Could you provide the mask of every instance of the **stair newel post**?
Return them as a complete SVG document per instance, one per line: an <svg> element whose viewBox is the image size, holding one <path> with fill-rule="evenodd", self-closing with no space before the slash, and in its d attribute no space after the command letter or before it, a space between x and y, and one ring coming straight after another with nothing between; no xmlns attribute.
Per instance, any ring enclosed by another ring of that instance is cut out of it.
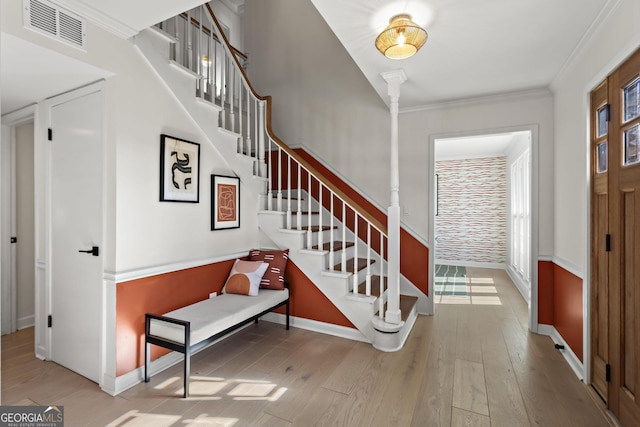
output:
<svg viewBox="0 0 640 427"><path fill-rule="evenodd" d="M318 224L321 225L323 224L323 185L322 181L318 180L319 192L318 201L319 199L319 217ZM323 250L323 233L318 234L318 250Z"/></svg>
<svg viewBox="0 0 640 427"><path fill-rule="evenodd" d="M399 302L400 298L399 290L400 284L400 215L399 192L398 127L400 85L407 79L403 70L396 70L390 72L382 73L382 76L387 83L390 100L391 132L390 157L390 191L390 205L388 209L388 282L388 293L387 310L385 316L385 322L393 324L402 324Z"/></svg>
<svg viewBox="0 0 640 427"><path fill-rule="evenodd" d="M354 234L355 238L354 239L355 250L354 261L355 259L354 266L353 287L353 291L354 295L358 295L358 287L359 283L358 278L358 224L359 222L357 213L354 208L353 212L354 214ZM346 251L346 246L345 249Z"/></svg>
<svg viewBox="0 0 640 427"><path fill-rule="evenodd" d="M278 154L277 169L277 211L282 212L282 148L278 145L277 156Z"/></svg>
<svg viewBox="0 0 640 427"><path fill-rule="evenodd" d="M302 230L302 200L301 171L301 164L297 161L297 214L296 216L297 230Z"/></svg>
<svg viewBox="0 0 640 427"><path fill-rule="evenodd" d="M312 196L311 187L312 181L311 172L307 171L308 180L307 181L307 196L308 202L307 207L309 214L311 211L311 202ZM308 222L307 245L307 249L311 249L313 245L312 244L312 225L310 219ZM319 236L323 233L322 229L322 225L320 225L319 230Z"/></svg>
<svg viewBox="0 0 640 427"><path fill-rule="evenodd" d="M273 178L272 163L272 141L269 137L269 154L267 168L268 168L267 187L267 210L270 211L272 210L273 192L273 186L272 182Z"/></svg>
<svg viewBox="0 0 640 427"><path fill-rule="evenodd" d="M265 127L265 101L259 101L258 104L259 109L258 118L259 125L257 134L258 136L258 146L257 155L259 160L258 165L258 176L264 177L266 171L265 158L265 145L264 141Z"/></svg>
<svg viewBox="0 0 640 427"><path fill-rule="evenodd" d="M287 195L288 193L287 202L286 227L288 229L292 229L292 198L293 196L291 188L291 156L287 154Z"/></svg>
<svg viewBox="0 0 640 427"><path fill-rule="evenodd" d="M367 267L365 293L369 297L371 294L371 249L372 251L371 244L371 224L368 220L367 223Z"/></svg>
<svg viewBox="0 0 640 427"><path fill-rule="evenodd" d="M342 242L341 250L342 248L341 257L341 270L344 274L347 272L347 267L346 262L347 264L346 243L346 229L347 225L346 220L346 203L342 200L342 235L341 244ZM353 261L357 263L357 259Z"/></svg>

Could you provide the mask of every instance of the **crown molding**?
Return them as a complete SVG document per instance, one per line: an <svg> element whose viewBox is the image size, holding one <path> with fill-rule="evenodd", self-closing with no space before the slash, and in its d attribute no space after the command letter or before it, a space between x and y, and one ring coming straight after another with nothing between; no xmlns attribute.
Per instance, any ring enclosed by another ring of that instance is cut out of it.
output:
<svg viewBox="0 0 640 427"><path fill-rule="evenodd" d="M449 108L454 108L466 106L496 103L517 100L538 99L552 96L551 91L546 87L541 88L534 88L525 90L502 93L476 97L458 99L427 104L421 106L409 107L405 107L400 109L401 114Z"/></svg>

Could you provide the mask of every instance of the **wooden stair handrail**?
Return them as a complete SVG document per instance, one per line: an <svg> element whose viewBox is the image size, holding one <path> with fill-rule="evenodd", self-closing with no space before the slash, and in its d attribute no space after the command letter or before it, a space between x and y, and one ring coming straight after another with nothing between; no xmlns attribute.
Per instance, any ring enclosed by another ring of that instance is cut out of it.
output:
<svg viewBox="0 0 640 427"><path fill-rule="evenodd" d="M303 158L278 138L273 131L271 125L272 105L271 96L262 96L257 93L247 76L245 71L235 56L231 55L237 66L237 67L253 96L266 103L266 125L267 135L288 155L301 165L312 175L326 187L346 203L363 218L370 223L383 234L387 236L387 227L375 218L367 211L332 183ZM228 47L231 46L225 34L221 31L221 27L209 3L205 5L219 33L223 39L223 44Z"/></svg>

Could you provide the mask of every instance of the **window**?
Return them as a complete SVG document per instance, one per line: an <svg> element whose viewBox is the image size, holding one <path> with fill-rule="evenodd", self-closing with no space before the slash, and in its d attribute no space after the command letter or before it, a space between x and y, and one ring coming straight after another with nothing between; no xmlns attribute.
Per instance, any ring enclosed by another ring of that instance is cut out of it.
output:
<svg viewBox="0 0 640 427"><path fill-rule="evenodd" d="M511 166L511 195L511 265L514 270L521 275L524 280L529 281L530 273L530 169L530 151L526 150Z"/></svg>

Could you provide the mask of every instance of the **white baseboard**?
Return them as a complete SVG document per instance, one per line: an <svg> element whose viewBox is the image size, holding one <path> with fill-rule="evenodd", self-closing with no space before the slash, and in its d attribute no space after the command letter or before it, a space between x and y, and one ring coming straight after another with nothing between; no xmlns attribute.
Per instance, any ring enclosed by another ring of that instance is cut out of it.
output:
<svg viewBox="0 0 640 427"><path fill-rule="evenodd" d="M529 305L530 301L530 286L528 286L525 280L518 273L514 272L510 265L505 268L507 273L524 299Z"/></svg>
<svg viewBox="0 0 640 427"><path fill-rule="evenodd" d="M475 267L480 268L501 269L505 269L507 264L503 263L499 263L477 262L472 261L450 260L446 260L436 259L435 262L436 265L448 265L452 266Z"/></svg>
<svg viewBox="0 0 640 427"><path fill-rule="evenodd" d="M364 336L358 329L341 326L303 318L290 316L290 326L344 338L369 343L372 342ZM286 322L286 316L282 314L270 312L265 315L260 319L284 325Z"/></svg>
<svg viewBox="0 0 640 427"><path fill-rule="evenodd" d="M35 316L33 315L29 315L31 316L27 316L17 319L17 330L20 330L25 328L34 326L35 324Z"/></svg>
<svg viewBox="0 0 640 427"><path fill-rule="evenodd" d="M559 350L565 358L577 377L582 381L584 380L584 368L582 363L575 354L570 347L555 328L553 325L538 324L538 334L549 336L555 344L559 344L564 346L565 349Z"/></svg>

